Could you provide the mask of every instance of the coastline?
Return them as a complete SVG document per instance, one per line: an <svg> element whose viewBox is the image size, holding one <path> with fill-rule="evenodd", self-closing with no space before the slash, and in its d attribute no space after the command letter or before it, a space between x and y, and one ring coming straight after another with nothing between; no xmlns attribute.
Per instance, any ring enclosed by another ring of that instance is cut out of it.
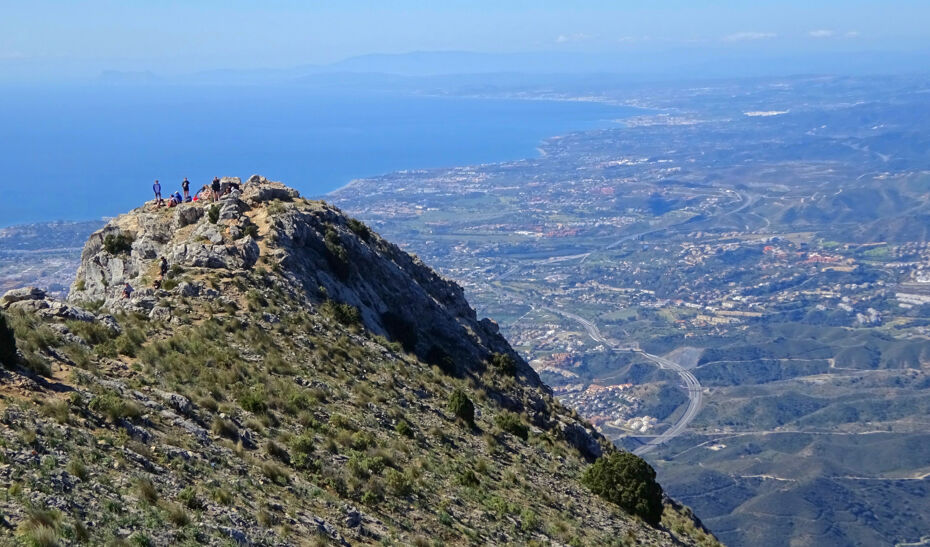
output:
<svg viewBox="0 0 930 547"><path fill-rule="evenodd" d="M506 100L533 102L572 103L590 103L619 108L623 108L644 111L639 114L605 120L615 127L605 127L574 130L542 138L534 149L538 155L534 157L524 157L507 160L463 164L426 168L414 168L400 169L388 171L371 176L354 178L339 187L320 195L311 196L311 199L325 199L347 190L356 184L377 179L397 173L415 171L432 171L493 165L497 165L548 157L545 145L550 140L563 138L572 135L615 128L619 126L627 125L627 121L650 113L662 112L655 108L629 104L605 97L541 97L519 96L467 95L457 95L421 94L417 96L429 98L453 99L488 100Z"/></svg>

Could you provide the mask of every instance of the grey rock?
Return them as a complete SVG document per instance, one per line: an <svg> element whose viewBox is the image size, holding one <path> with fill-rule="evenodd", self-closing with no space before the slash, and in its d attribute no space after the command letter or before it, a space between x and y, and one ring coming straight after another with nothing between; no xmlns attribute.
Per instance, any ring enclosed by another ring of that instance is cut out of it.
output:
<svg viewBox="0 0 930 547"><path fill-rule="evenodd" d="M250 183L245 186L243 192L243 200L254 206L262 202L266 202L276 200L287 201L291 201L299 197L299 192L279 182L270 182L266 179L257 175L253 175L249 180Z"/></svg>
<svg viewBox="0 0 930 547"><path fill-rule="evenodd" d="M193 233L191 237L195 240L200 239L205 239L214 244L218 244L223 242L223 237L217 226L209 223L200 225Z"/></svg>
<svg viewBox="0 0 930 547"><path fill-rule="evenodd" d="M143 428L139 427L124 419L119 421L119 425L133 438L143 443L148 443L151 439L153 435Z"/></svg>
<svg viewBox="0 0 930 547"><path fill-rule="evenodd" d="M152 239L136 239L132 245L132 255L140 259L151 260L158 257L162 244L158 243Z"/></svg>
<svg viewBox="0 0 930 547"><path fill-rule="evenodd" d="M54 300L46 300L47 304L39 314L46 317L55 317L63 319L68 319L86 322L93 322L96 318L93 314L78 307L69 305L60 301Z"/></svg>
<svg viewBox="0 0 930 547"><path fill-rule="evenodd" d="M49 307L49 303L44 300L20 300L4 306L5 309L14 309L28 313L30 312L34 313Z"/></svg>
<svg viewBox="0 0 930 547"><path fill-rule="evenodd" d="M603 455L603 450L597 439L584 427L577 422L568 423L560 422L559 427L560 434L566 442L578 450L580 454L589 461L593 461Z"/></svg>
<svg viewBox="0 0 930 547"><path fill-rule="evenodd" d="M183 282L178 285L173 292L182 296L187 297L194 297L200 294L201 289L201 285L197 284L192 284L187 282Z"/></svg>
<svg viewBox="0 0 930 547"><path fill-rule="evenodd" d="M346 512L345 525L350 528L355 528L361 525L362 521L362 517L361 513L357 510L353 508L348 508Z"/></svg>
<svg viewBox="0 0 930 547"><path fill-rule="evenodd" d="M183 204L176 209L174 222L177 229L196 223L204 216L204 209L198 204Z"/></svg>
<svg viewBox="0 0 930 547"><path fill-rule="evenodd" d="M193 403L185 396L175 393L170 392L156 391L156 394L164 400L170 406L178 412L185 415L189 415L193 410Z"/></svg>
<svg viewBox="0 0 930 547"><path fill-rule="evenodd" d="M156 321L168 321L171 317L171 311L169 308L161 306L154 306L151 310L149 314L149 319Z"/></svg>
<svg viewBox="0 0 930 547"><path fill-rule="evenodd" d="M219 526L218 529L230 538L234 542L239 545L252 545L245 533L240 530L228 527L223 526Z"/></svg>
<svg viewBox="0 0 930 547"><path fill-rule="evenodd" d="M238 199L238 192L233 192L233 194L224 197L221 201L221 206L219 218L221 220L233 220L238 219L243 212L247 209L246 203Z"/></svg>
<svg viewBox="0 0 930 547"><path fill-rule="evenodd" d="M260 256L260 249L255 239L250 236L246 236L237 243L236 248L241 261L238 267L247 268L251 268L257 261Z"/></svg>
<svg viewBox="0 0 930 547"><path fill-rule="evenodd" d="M18 289L14 289L7 292L0 298L0 306L7 307L8 305L16 302L32 300L40 300L46 297L45 291L36 287L25 287Z"/></svg>
<svg viewBox="0 0 930 547"><path fill-rule="evenodd" d="M160 417L172 425L183 429L189 434L198 439L200 442L205 443L209 442L209 436L207 431L189 419L183 418L174 412L166 409L159 413Z"/></svg>
<svg viewBox="0 0 930 547"><path fill-rule="evenodd" d="M110 315L97 316L97 320L115 334L119 334L123 331L115 318Z"/></svg>

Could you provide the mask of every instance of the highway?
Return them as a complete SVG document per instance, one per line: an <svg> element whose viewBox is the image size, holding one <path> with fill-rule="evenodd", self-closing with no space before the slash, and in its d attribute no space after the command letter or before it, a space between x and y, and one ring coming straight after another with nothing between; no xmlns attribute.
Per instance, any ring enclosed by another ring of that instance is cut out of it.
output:
<svg viewBox="0 0 930 547"><path fill-rule="evenodd" d="M682 433L698 414L703 403L703 388L695 376L689 371L678 364L668 359L648 353L635 346L623 346L609 340L601 334L595 323L571 312L549 307L541 307L541 309L572 319L580 324L593 341L605 344L615 351L630 351L635 352L656 364L659 368L672 370L680 376L683 382L683 386L687 391L689 400L687 409L671 427L642 446L634 450L634 454L639 455L645 454Z"/></svg>
<svg viewBox="0 0 930 547"><path fill-rule="evenodd" d="M688 406L683 415L667 430L634 451L635 455L642 455L652 450L657 446L670 440L682 433L699 412L703 403L703 388L695 376L690 372L673 361L639 350L638 353L657 364L660 368L674 370L682 379L684 383L683 387L688 391Z"/></svg>
<svg viewBox="0 0 930 547"><path fill-rule="evenodd" d="M572 312L546 306L539 306L527 303L532 309L542 309L568 318L580 324L591 339L608 346L611 350L633 352L656 364L659 368L671 370L678 374L682 381L682 386L688 393L688 407L673 425L661 434L652 438L646 443L632 452L638 455L643 455L653 450L658 446L680 435L696 417L703 405L703 388L695 376L689 371L673 361L641 350L636 343L625 346L604 337L595 323ZM491 277L489 281L501 281L515 274L526 266L567 261L580 258L579 265L585 262L594 251L576 254L552 257L514 265L502 273ZM610 250L628 241L654 233L679 229L688 224L684 222L679 224L646 230L624 236L603 247L602 250ZM733 209L715 216L721 217L734 214L746 209L758 200L758 196L746 193L734 192L739 200L737 206ZM502 292L510 292L500 286L488 287L500 297Z"/></svg>

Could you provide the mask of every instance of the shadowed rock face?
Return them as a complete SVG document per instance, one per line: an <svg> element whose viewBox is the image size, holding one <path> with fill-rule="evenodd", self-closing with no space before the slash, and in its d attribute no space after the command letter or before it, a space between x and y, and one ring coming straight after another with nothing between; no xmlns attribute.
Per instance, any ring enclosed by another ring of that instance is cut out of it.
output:
<svg viewBox="0 0 930 547"><path fill-rule="evenodd" d="M74 305L102 302L105 308L137 311L158 319L170 319L170 312L157 304L167 294L168 283L156 289L156 281L160 276L160 257L165 257L170 267L196 271L221 271L234 279L236 272L254 268L259 263L280 275L311 306L328 299L356 307L367 329L402 343L405 349L442 368L459 373L484 367L484 362L493 352L510 354L517 363L519 376L532 386L543 386L535 372L513 351L491 320L479 320L458 285L441 277L416 258L384 240L334 207L300 198L297 191L255 175L237 190L233 190L214 205L209 201L185 203L173 208L159 208L152 202L116 218L89 238L68 300ZM173 293L212 299L221 297L222 292L188 283L169 287ZM123 296L126 282L133 288L130 298Z"/></svg>

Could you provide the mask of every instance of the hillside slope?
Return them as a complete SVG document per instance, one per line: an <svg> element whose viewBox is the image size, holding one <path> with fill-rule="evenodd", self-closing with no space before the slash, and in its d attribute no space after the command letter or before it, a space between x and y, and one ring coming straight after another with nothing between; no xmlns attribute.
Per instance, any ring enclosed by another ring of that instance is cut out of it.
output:
<svg viewBox="0 0 930 547"><path fill-rule="evenodd" d="M36 289L12 291L0 303L15 334L19 355L0 370L0 477L7 488L0 500L0 533L33 544L129 542L133 544L510 544L716 544L687 510L667 499L662 524L654 528L591 493L579 480L588 463L614 449L588 425L560 405L489 320L479 320L458 287L330 205L305 200L285 186L257 177L216 204L185 204L173 209L156 209L150 204L114 219L88 239L68 302L55 301ZM167 275L160 276L161 256L166 258Z"/></svg>

